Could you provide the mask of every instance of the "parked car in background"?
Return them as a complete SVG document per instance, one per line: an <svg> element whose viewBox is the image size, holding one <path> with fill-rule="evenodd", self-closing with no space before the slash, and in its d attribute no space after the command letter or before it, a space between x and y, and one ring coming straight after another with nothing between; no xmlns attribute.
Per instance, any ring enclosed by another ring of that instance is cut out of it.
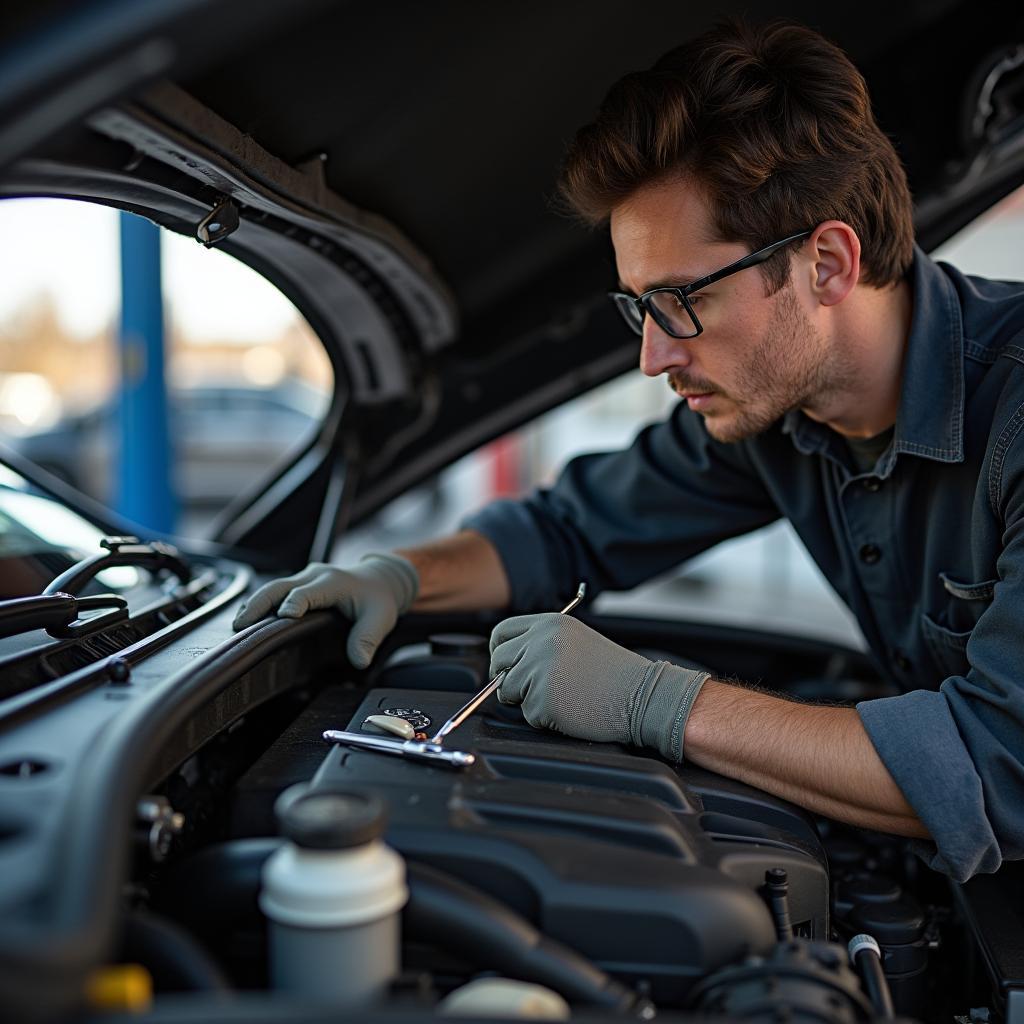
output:
<svg viewBox="0 0 1024 1024"><path fill-rule="evenodd" d="M1022 865L957 884L925 867L902 839L836 825L747 785L631 747L587 743L536 730L492 697L437 751L419 743L487 683L492 614L406 615L365 671L345 659L345 622L327 610L232 631L232 617L256 585L331 555L374 521L394 531L396 504L474 451L635 368L636 344L609 303L606 240L557 215L547 199L566 138L591 116L610 82L745 5L716 0L697 9L671 2L326 4L317 0L105 0L78 4L41 0L5 9L0 32L0 199L44 196L106 204L195 239L215 212L228 227L215 244L279 287L316 332L333 369L334 392L320 411L283 395L220 388L181 398L174 426L186 492L229 496L208 537L131 536L132 523L38 470L41 464L101 495L96 451L109 411L5 449L0 464L0 1019L18 1021L268 1022L429 1021L446 1012L523 1018L540 1006L553 1018L863 1022L885 1017L878 971L860 978L835 940L873 931L901 1019L1012 1022L1021 1020ZM915 194L918 240L929 252L1024 183L1020 10L949 0L943 4L771 5L817 26L846 49L866 74L882 127L899 140ZM808 698L850 702L891 692L874 663L856 645L778 628L775 619L709 620L699 585L674 583L642 606L585 605L577 614L618 643ZM273 449L278 466L256 485L242 468L250 448ZM329 742L331 730L394 744L384 753ZM362 728L371 717L415 738L404 748ZM236 410L203 427L210 405L231 400ZM276 452L278 421L301 436Z"/></svg>
<svg viewBox="0 0 1024 1024"><path fill-rule="evenodd" d="M263 388L233 384L206 384L172 391L169 396L169 425L174 447L174 487L180 501L188 508L220 507L270 473L286 457L303 446L315 432L326 406L325 397L298 380L287 380L275 386ZM110 403L64 418L48 430L12 438L9 445L32 462L95 499L110 504L115 494L119 430L117 406Z"/></svg>

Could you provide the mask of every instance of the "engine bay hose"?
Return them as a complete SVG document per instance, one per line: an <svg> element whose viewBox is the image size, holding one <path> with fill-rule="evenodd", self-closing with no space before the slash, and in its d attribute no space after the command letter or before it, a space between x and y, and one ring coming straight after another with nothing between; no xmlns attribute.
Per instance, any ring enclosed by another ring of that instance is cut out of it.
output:
<svg viewBox="0 0 1024 1024"><path fill-rule="evenodd" d="M200 944L179 925L162 916L136 911L128 915L123 925L120 955L125 962L136 962L142 964L152 976L155 987L160 991L185 991L228 992L231 987L219 966Z"/></svg>
<svg viewBox="0 0 1024 1024"><path fill-rule="evenodd" d="M526 919L493 898L439 870L420 863L406 861L409 900L403 911L403 935L458 955L476 967L551 988L570 1002L645 1017L650 1016L652 1005L567 946L544 936ZM262 866L284 841L278 838L239 839L210 846L169 870L155 895L160 909L186 926L207 934L232 927L255 926L262 920L257 903Z"/></svg>
<svg viewBox="0 0 1024 1024"><path fill-rule="evenodd" d="M872 936L865 934L858 934L849 941L848 949L851 962L860 975L866 992L873 1006L882 1020L891 1020L895 1017L893 1002L881 960L881 951L877 942Z"/></svg>
<svg viewBox="0 0 1024 1024"><path fill-rule="evenodd" d="M493 898L443 872L422 864L410 862L406 865L410 897L403 916L404 934L411 938L448 949L475 964L521 980L529 981L554 989L571 1003L586 1004L646 1016L646 1002L571 949L543 935L529 922Z"/></svg>

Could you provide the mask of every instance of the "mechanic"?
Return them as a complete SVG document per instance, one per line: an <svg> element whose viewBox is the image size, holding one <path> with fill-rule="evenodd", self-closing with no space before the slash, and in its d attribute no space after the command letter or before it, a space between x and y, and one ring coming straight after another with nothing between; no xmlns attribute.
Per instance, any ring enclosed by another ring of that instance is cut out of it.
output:
<svg viewBox="0 0 1024 1024"><path fill-rule="evenodd" d="M873 118L864 80L842 51L808 28L777 23L761 29L730 21L664 56L652 69L622 78L568 150L559 188L573 210L593 226L608 222L620 281L612 300L641 340L640 367L648 376L663 375L682 400L667 420L642 431L628 450L576 457L550 489L488 505L451 536L412 550L369 556L349 571L320 564L260 588L235 621L239 629L274 611L289 618L332 605L353 621L347 653L362 668L404 611L556 609L584 579L591 592L627 589L730 537L787 516L827 579L855 614L880 670L900 694L847 707L805 704L627 651L571 617L545 612L505 618L492 634L492 672L508 669L498 697L521 705L528 722L578 737L640 744L749 783L834 819L907 837L932 866L962 880L1024 855L1024 330L1024 285L968 277L927 257L913 242L911 194L898 155Z"/></svg>

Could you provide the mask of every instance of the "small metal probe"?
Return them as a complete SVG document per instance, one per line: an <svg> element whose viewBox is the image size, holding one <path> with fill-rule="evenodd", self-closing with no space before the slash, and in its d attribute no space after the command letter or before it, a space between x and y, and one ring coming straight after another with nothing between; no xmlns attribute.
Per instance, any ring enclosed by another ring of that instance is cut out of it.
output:
<svg viewBox="0 0 1024 1024"><path fill-rule="evenodd" d="M478 693L443 724L431 739L431 743L439 745L443 743L444 738L460 725L492 694L497 690L508 670L502 670ZM570 614L584 598L586 590L586 582L580 582L576 595L560 612L560 614Z"/></svg>

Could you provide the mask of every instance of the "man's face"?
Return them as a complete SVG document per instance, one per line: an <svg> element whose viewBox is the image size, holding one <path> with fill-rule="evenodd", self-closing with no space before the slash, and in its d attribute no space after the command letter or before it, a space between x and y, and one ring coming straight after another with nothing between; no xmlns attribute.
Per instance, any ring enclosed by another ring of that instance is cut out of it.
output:
<svg viewBox="0 0 1024 1024"><path fill-rule="evenodd" d="M650 316L645 317L640 366L647 376L666 374L673 390L704 417L708 432L719 441L733 442L762 432L792 408L815 409L846 384L851 370L830 349L803 307L792 281L770 297L765 294L765 280L757 268L748 268L690 296L690 301L705 330L695 339L675 339L664 332ZM703 197L692 184L676 181L646 186L612 211L611 232L621 286L634 295L661 285L683 285L726 266L749 252L742 244L716 242Z"/></svg>

